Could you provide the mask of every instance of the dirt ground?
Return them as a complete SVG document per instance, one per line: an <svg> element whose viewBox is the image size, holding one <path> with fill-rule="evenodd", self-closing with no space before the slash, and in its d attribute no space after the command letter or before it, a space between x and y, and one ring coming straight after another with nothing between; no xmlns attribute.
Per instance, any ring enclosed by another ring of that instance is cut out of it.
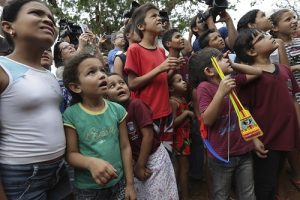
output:
<svg viewBox="0 0 300 200"><path fill-rule="evenodd" d="M287 166L285 166L285 167L280 178L280 185L279 190L280 196L279 200L300 200L300 191L291 183L289 175L287 172ZM190 179L189 183L190 195L190 200L209 200L209 196L208 179L207 177L204 177L200 180Z"/></svg>

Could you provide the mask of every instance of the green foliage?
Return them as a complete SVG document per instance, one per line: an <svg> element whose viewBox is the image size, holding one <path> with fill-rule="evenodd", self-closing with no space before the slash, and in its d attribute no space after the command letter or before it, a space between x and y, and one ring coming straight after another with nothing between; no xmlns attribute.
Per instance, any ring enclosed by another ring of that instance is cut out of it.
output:
<svg viewBox="0 0 300 200"><path fill-rule="evenodd" d="M66 19L76 24L83 23L87 24L94 33L101 34L105 33L109 34L120 29L123 25L123 17L124 12L130 8L131 2L132 1L124 0L67 0L69 1L63 0L59 1L57 0L44 0L51 8L57 19ZM153 0L152 2L161 9L165 9L171 16L173 23L178 24L178 27L182 30L187 26L189 26L189 21L192 16L196 14L197 10L198 9L192 10L190 8L189 13L183 10L177 9L182 6L188 2L192 6L197 7L199 3L199 0L192 0L188 1L182 0ZM146 0L140 0L139 3L143 4L149 1ZM187 16L188 13L191 16Z"/></svg>
<svg viewBox="0 0 300 200"><path fill-rule="evenodd" d="M76 24L84 23L88 25L91 30L95 33L100 34L109 34L120 29L123 25L123 15L125 11L129 9L131 4L131 0L62 0L44 0L51 8L57 19L66 19ZM199 10L204 10L208 7L204 3L204 1L196 0L152 0L151 2L153 3L161 9L163 9L168 12L173 25L177 27L182 31L186 31L189 29L190 23L191 18L196 15ZM144 0L138 0L139 4L143 4L150 1ZM231 8L235 6L231 4ZM232 0L235 1L240 1L238 0Z"/></svg>

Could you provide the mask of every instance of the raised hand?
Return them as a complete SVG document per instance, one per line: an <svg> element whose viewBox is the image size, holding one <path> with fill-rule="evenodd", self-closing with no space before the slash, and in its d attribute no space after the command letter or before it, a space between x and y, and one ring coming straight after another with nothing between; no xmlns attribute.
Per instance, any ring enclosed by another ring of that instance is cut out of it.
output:
<svg viewBox="0 0 300 200"><path fill-rule="evenodd" d="M223 96L227 95L228 93L232 91L232 88L233 90L236 86L235 80L230 77L230 75L226 75L228 76L225 76L223 80L222 79L219 85L218 91L219 89L219 91L222 95Z"/></svg>

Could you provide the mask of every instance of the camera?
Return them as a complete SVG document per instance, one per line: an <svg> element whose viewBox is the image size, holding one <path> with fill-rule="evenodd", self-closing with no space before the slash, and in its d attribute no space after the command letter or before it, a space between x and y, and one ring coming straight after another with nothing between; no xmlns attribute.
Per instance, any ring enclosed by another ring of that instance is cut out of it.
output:
<svg viewBox="0 0 300 200"><path fill-rule="evenodd" d="M131 18L132 14L133 14L134 10L140 6L140 4L135 1L132 1L130 9L125 11L123 17L126 18Z"/></svg>
<svg viewBox="0 0 300 200"><path fill-rule="evenodd" d="M70 43L74 44L76 46L78 44L78 40L79 36L83 33L82 31L82 27L71 22L69 22L65 19L61 19L59 22L59 39L62 39L68 36L70 40Z"/></svg>
<svg viewBox="0 0 300 200"><path fill-rule="evenodd" d="M162 23L169 22L169 18L168 13L164 10L160 10L159 12L162 22Z"/></svg>
<svg viewBox="0 0 300 200"><path fill-rule="evenodd" d="M209 11L209 13L213 18L214 21L216 21L216 17L223 11L228 8L228 1L226 0L205 0L205 3L210 6L212 7ZM203 13L204 17L204 20L207 14L208 13Z"/></svg>

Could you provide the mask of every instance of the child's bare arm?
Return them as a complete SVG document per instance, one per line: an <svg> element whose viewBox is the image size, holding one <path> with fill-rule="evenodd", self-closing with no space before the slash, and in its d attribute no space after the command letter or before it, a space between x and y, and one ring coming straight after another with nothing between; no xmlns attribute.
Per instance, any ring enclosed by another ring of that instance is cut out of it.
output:
<svg viewBox="0 0 300 200"><path fill-rule="evenodd" d="M234 70L243 74L246 74L246 77L247 81L250 81L255 79L262 75L262 71L263 72L260 68L251 66L249 65L236 63L232 63L231 65Z"/></svg>
<svg viewBox="0 0 300 200"><path fill-rule="evenodd" d="M0 94L3 92L8 85L9 81L9 78L5 71L0 67Z"/></svg>
<svg viewBox="0 0 300 200"><path fill-rule="evenodd" d="M194 113L192 111L188 110L184 110L181 114L182 115L176 116L177 108L178 110L178 105L174 100L170 99L170 103L172 107L173 117L174 115L174 128L177 128L178 127L190 117L191 118L195 117L194 116Z"/></svg>
<svg viewBox="0 0 300 200"><path fill-rule="evenodd" d="M123 65L122 61L120 57L116 56L114 62L114 66L113 64L114 68L114 72L118 74L122 77L123 77Z"/></svg>
<svg viewBox="0 0 300 200"><path fill-rule="evenodd" d="M117 177L116 171L112 165L104 160L92 157L85 156L79 153L78 147L77 136L76 132L73 128L66 126L65 127L65 131L67 142L67 160L72 167L79 168L88 170L91 172L92 176L96 183L103 186L107 183L112 179Z"/></svg>
<svg viewBox="0 0 300 200"><path fill-rule="evenodd" d="M218 89L211 102L207 108L202 114L203 119L205 124L206 125L210 126L214 124L219 115L219 112L222 101L223 103L224 98L236 85L234 79L233 79L228 76L226 76L220 83Z"/></svg>
<svg viewBox="0 0 300 200"><path fill-rule="evenodd" d="M183 56L188 56L188 58L191 54L193 50L192 47L191 42L188 40L184 39L184 48L181 52Z"/></svg>
<svg viewBox="0 0 300 200"><path fill-rule="evenodd" d="M125 175L126 183L125 195L125 199L135 200L136 199L136 195L133 184L134 184L133 179L132 157L132 154L130 145L128 137L127 129L126 125L126 121L125 119L119 123L119 128L120 136L119 134L120 140L120 145L122 158L124 171Z"/></svg>
<svg viewBox="0 0 300 200"><path fill-rule="evenodd" d="M135 73L131 72L128 73L128 83L130 90L134 90L133 91L140 89L144 87L150 82L159 74L163 72L166 72L170 70L178 69L179 67L179 62L178 58L174 57L168 57L165 61L151 71L141 76L137 76Z"/></svg>
<svg viewBox="0 0 300 200"><path fill-rule="evenodd" d="M4 191L1 179L0 180L0 199L5 200L7 200L6 195Z"/></svg>
<svg viewBox="0 0 300 200"><path fill-rule="evenodd" d="M300 105L296 100L295 98L294 102L295 110L296 110L297 118L299 126L300 126Z"/></svg>
<svg viewBox="0 0 300 200"><path fill-rule="evenodd" d="M140 129L143 136L142 142L141 144L140 153L134 170L136 177L142 181L143 181L150 177L152 173L146 166L147 166L147 162L149 158L153 144L154 135L153 128L152 126L147 126Z"/></svg>
<svg viewBox="0 0 300 200"><path fill-rule="evenodd" d="M291 71L298 71L296 70L300 71L300 64L291 66L290 65Z"/></svg>
<svg viewBox="0 0 300 200"><path fill-rule="evenodd" d="M277 38L275 40L278 44L279 45L278 49L279 61L280 64L284 64L288 66L289 66L288 55L287 55L284 43L281 39Z"/></svg>

